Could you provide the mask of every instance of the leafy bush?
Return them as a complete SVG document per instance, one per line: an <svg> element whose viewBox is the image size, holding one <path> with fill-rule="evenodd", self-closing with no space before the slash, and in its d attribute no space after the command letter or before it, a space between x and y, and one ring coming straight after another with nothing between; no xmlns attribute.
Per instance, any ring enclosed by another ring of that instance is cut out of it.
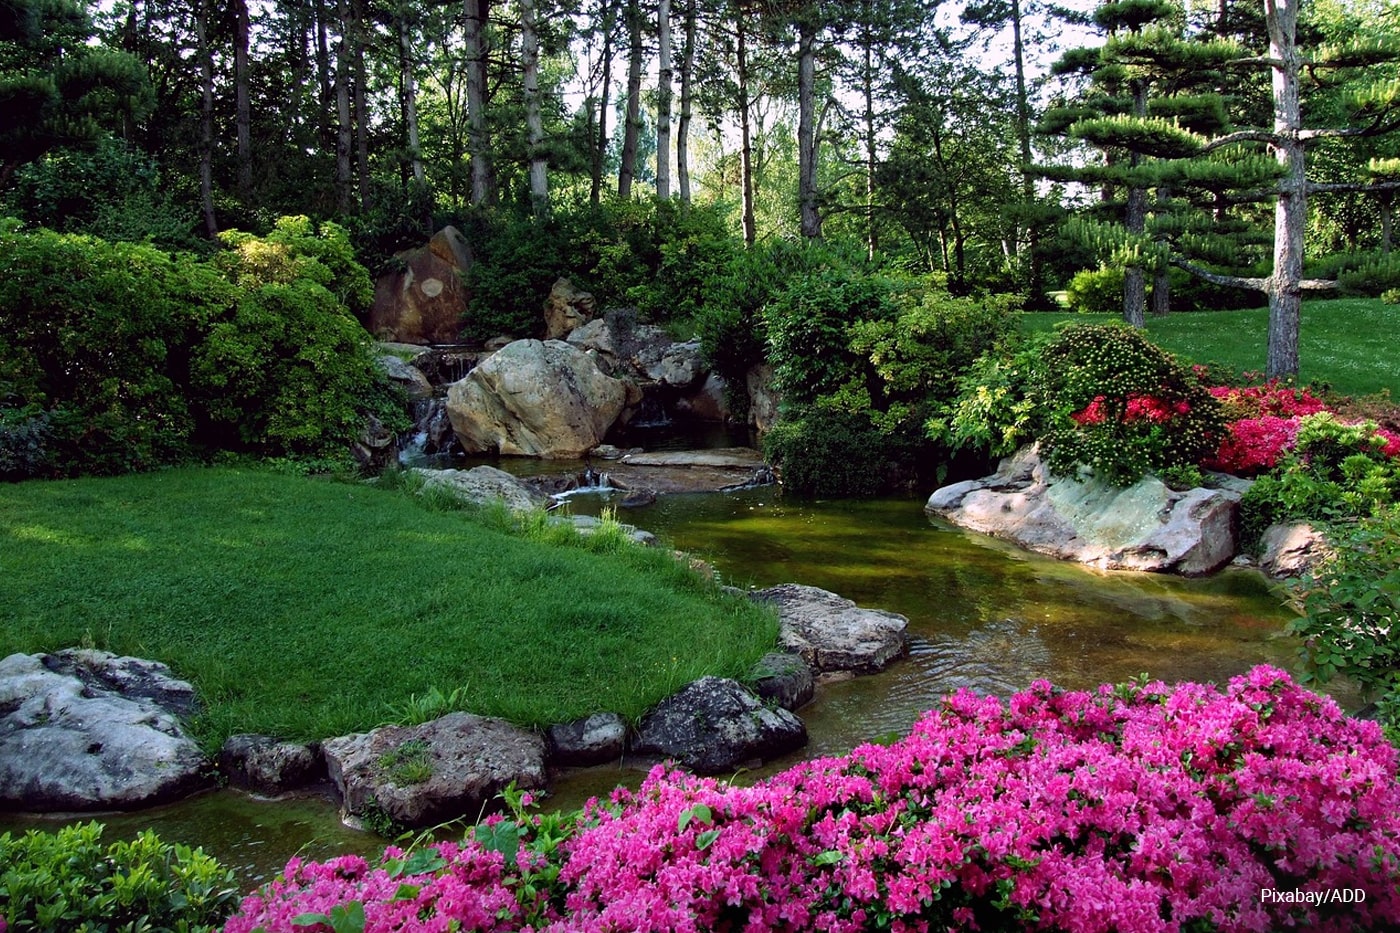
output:
<svg viewBox="0 0 1400 933"><path fill-rule="evenodd" d="M1377 700L1385 722L1393 729L1400 726L1400 507L1382 505L1375 514L1352 525L1334 526L1329 538L1331 557L1294 586L1294 595L1302 601L1303 617L1290 624L1290 631L1302 639L1301 655L1308 669L1304 679L1325 683L1340 673L1359 684L1365 693Z"/></svg>
<svg viewBox="0 0 1400 933"><path fill-rule="evenodd" d="M1371 515L1400 496L1400 439L1379 431L1372 421L1348 426L1328 411L1301 418L1292 450L1285 455L1273 471L1258 478L1241 500L1241 540L1255 543L1271 524L1288 521L1337 522Z"/></svg>
<svg viewBox="0 0 1400 933"><path fill-rule="evenodd" d="M1081 466L1088 467L1106 481L1128 486L1149 472L1159 472L1173 466L1195 465L1217 448L1225 426L1218 402L1174 356L1151 344L1140 332L1124 326L1073 325L1064 329L1046 346L1036 402L1047 411L1048 427L1041 439L1042 451L1052 470L1073 476Z"/></svg>
<svg viewBox="0 0 1400 933"><path fill-rule="evenodd" d="M694 317L702 354L708 366L724 380L729 388L731 408L742 410L743 405L734 406L735 397L741 396L748 370L766 361L766 329L762 310L778 290L781 274L772 252L761 247L737 253L724 268L713 275L700 290L701 302Z"/></svg>
<svg viewBox="0 0 1400 933"><path fill-rule="evenodd" d="M232 874L200 849L163 843L153 832L143 832L134 840L102 845L103 824L91 822L66 827L53 834L33 830L21 836L0 835L0 920L8 920L9 931L81 930L96 933L140 930L150 933L194 933L218 929L239 901Z"/></svg>
<svg viewBox="0 0 1400 933"><path fill-rule="evenodd" d="M1101 267L1093 270L1084 270L1075 274L1066 287L1065 297L1067 309L1079 313L1103 313L1122 314L1124 295L1124 270L1120 267Z"/></svg>
<svg viewBox="0 0 1400 933"><path fill-rule="evenodd" d="M454 928L489 931L673 933L680 930L903 931L930 929L1174 930L1183 929L1378 929L1400 923L1400 787L1394 779L1398 756L1376 725L1345 717L1333 701L1300 689L1280 670L1259 667L1225 687L1150 683L1064 693L1043 680L1004 701L961 690L923 718L906 739L806 763L745 788L655 768L637 792L620 789L573 817L529 816L520 804L474 829L462 843L439 843L410 854L391 849L374 868L356 856L318 863L294 859L280 878L246 899L226 932L292 931L294 924L344 919L366 933ZM1366 895L1343 903L1281 903L1260 897L1259 891L1349 890Z"/></svg>
<svg viewBox="0 0 1400 933"><path fill-rule="evenodd" d="M286 216L278 219L265 238L235 230L224 231L218 238L224 248L216 257L216 263L235 284L248 288L272 284L289 285L304 280L320 285L333 295L337 303L355 314L367 311L373 299L373 285L367 270L357 261L347 230L326 220L316 225L307 216Z"/></svg>
<svg viewBox="0 0 1400 933"><path fill-rule="evenodd" d="M872 424L868 413L856 413L819 405L804 408L799 415L785 417L772 427L763 440L765 458L779 466L784 489L803 497L874 496L893 487L918 471L919 463L917 437L883 431Z"/></svg>
<svg viewBox="0 0 1400 933"><path fill-rule="evenodd" d="M1037 438L1043 429L1043 412L1033 398L1034 389L1042 380L1042 354L1051 337L1042 333L1017 344L1007 344L984 353L958 378L956 394L924 425L929 437L955 451L970 450L992 457L1004 457Z"/></svg>

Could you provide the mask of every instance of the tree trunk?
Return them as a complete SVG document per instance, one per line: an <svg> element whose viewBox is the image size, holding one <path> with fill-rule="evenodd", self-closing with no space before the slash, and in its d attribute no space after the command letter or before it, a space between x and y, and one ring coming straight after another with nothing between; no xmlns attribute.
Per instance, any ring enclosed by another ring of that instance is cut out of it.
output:
<svg viewBox="0 0 1400 933"><path fill-rule="evenodd" d="M468 120L468 144L471 151L471 204L478 205L495 203L495 185L490 158L486 116L487 58L485 30L489 14L489 0L464 0L464 54L467 65L466 85Z"/></svg>
<svg viewBox="0 0 1400 933"><path fill-rule="evenodd" d="M618 196L623 199L629 199L635 175L640 132L640 102L643 60L642 19L638 0L628 0L626 16L629 39L629 60L626 111L618 186Z"/></svg>
<svg viewBox="0 0 1400 933"><path fill-rule="evenodd" d="M540 216L548 210L547 164L544 149L544 136L539 97L539 58L535 0L519 0L522 26L523 85L529 152L529 182L533 212Z"/></svg>
<svg viewBox="0 0 1400 933"><path fill-rule="evenodd" d="M658 0L659 84L657 102L657 152L656 187L657 197L661 200L667 200L671 197L670 183L671 117L673 80L671 54L671 0Z"/></svg>
<svg viewBox="0 0 1400 933"><path fill-rule="evenodd" d="M692 196L688 157L688 139L692 113L692 83L696 40L697 0L686 0L684 27L684 41L681 63L680 88L680 114L676 141L677 163L677 175L681 202L685 205L690 204Z"/></svg>
<svg viewBox="0 0 1400 933"><path fill-rule="evenodd" d="M351 0L352 21L346 28L351 41L353 72L353 90L356 163L360 210L369 211L371 197L371 180L368 161L368 147L369 117L367 112L366 91L364 0Z"/></svg>
<svg viewBox="0 0 1400 933"><path fill-rule="evenodd" d="M1124 296L1123 314L1125 322L1136 328L1144 328L1146 321L1146 295L1145 274L1140 258L1136 261L1126 266L1124 272ZM1125 227L1130 236L1139 235L1146 231L1147 189L1136 183L1132 183L1127 196ZM1139 118L1145 117L1147 110L1147 91L1145 82L1137 80L1131 82L1133 100L1133 115ZM1138 168L1143 160L1138 152L1131 152L1130 165L1133 169Z"/></svg>
<svg viewBox="0 0 1400 933"><path fill-rule="evenodd" d="M816 27L810 20L814 13L807 9L798 25L798 84L799 116L798 133L800 234L807 239L819 239L822 234L821 218L818 209L817 150L815 92Z"/></svg>
<svg viewBox="0 0 1400 933"><path fill-rule="evenodd" d="M749 84L746 31L742 14L736 20L736 48L739 114L741 131L741 161L742 221L743 234L746 245L751 246L756 242L756 226L754 197L752 135L750 115Z"/></svg>
<svg viewBox="0 0 1400 933"><path fill-rule="evenodd" d="M336 143L336 189L338 210L343 214L349 214L352 206L352 172L353 128L351 118L351 96L350 87L351 57L347 24L349 19L348 0L338 0L341 29L341 34L337 50L336 79L337 132Z"/></svg>
<svg viewBox="0 0 1400 933"><path fill-rule="evenodd" d="M603 68L598 116L596 144L593 148L591 172L590 203L596 207L600 202L604 162L609 142L607 126L612 75L612 55L614 22L613 18L614 0L601 0L601 16L603 32L602 64Z"/></svg>
<svg viewBox="0 0 1400 933"><path fill-rule="evenodd" d="M404 8L399 11L399 35L401 59L401 100L407 152L413 179L420 186L426 185L425 172L421 152L416 102L417 98L412 26L408 9Z"/></svg>
<svg viewBox="0 0 1400 933"><path fill-rule="evenodd" d="M253 181L251 146L251 112L249 86L249 65L250 19L247 0L234 0L235 26L234 59L237 181L240 200L245 206L251 202Z"/></svg>
<svg viewBox="0 0 1400 933"><path fill-rule="evenodd" d="M873 260L879 246L875 220L875 178L877 166L877 147L874 113L874 86L873 39L867 27L864 39L862 86L863 85L863 113L865 156L865 214L867 249L867 257ZM868 11L865 16L868 24L871 15Z"/></svg>
<svg viewBox="0 0 1400 933"><path fill-rule="evenodd" d="M202 0L195 12L195 27L201 75L201 118L200 167L199 171L202 215L206 234L211 240L218 234L218 228L214 208L212 177L214 76L213 54L208 38L208 20L210 13L208 0Z"/></svg>
<svg viewBox="0 0 1400 933"><path fill-rule="evenodd" d="M1296 46L1297 0L1265 0L1266 21L1270 38L1270 58L1274 61L1272 81L1276 140L1274 152L1283 174L1279 181L1275 213L1274 266L1266 285L1269 299L1269 317L1266 377L1294 379L1299 375L1299 346L1306 209L1305 149L1298 135L1302 126L1299 92L1300 59Z"/></svg>
<svg viewBox="0 0 1400 933"><path fill-rule="evenodd" d="M318 121L322 139L328 148L334 144L334 134L331 128L334 121L332 114L335 89L330 57L327 22L330 16L326 0L315 0L315 55L319 95Z"/></svg>
<svg viewBox="0 0 1400 933"><path fill-rule="evenodd" d="M1154 274L1151 298L1151 313L1156 317L1165 317L1170 313L1170 296L1171 298L1169 267L1159 264ZM1157 187L1156 198L1161 213L1170 210L1172 190L1166 185ZM1165 243L1164 238L1158 237L1158 243Z"/></svg>

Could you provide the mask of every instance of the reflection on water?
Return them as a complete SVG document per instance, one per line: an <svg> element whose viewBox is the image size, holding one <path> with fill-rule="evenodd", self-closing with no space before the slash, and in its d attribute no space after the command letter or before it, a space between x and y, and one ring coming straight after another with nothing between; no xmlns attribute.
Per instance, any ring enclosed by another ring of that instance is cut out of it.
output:
<svg viewBox="0 0 1400 933"><path fill-rule="evenodd" d="M883 674L824 684L802 713L812 740L801 754L742 776L744 780L779 770L800 757L841 754L872 738L905 730L944 693L961 688L1005 695L1043 677L1068 688L1085 688L1147 674L1156 679L1222 682L1260 662L1293 669L1296 647L1279 633L1290 615L1260 575L1232 570L1202 581L1124 572L1105 573L1029 554L1004 543L927 520L918 500L797 503L779 500L775 488L761 488L737 493L663 496L653 506L623 513L622 518L710 561L726 581L745 588L797 581L834 591L863 605L896 611L910 618L911 653ZM333 804L321 798L269 804L224 791L171 807L108 819L113 833L128 834L150 825L170 840L203 845L251 883L269 876L298 851L313 857L348 851L373 852L383 843L340 826ZM572 808L620 783L637 784L642 776L638 768L622 765L561 775L553 802ZM602 500L582 495L568 504L576 514L598 513ZM54 824L0 816L0 829ZM501 466L539 469L541 461L502 461ZM1355 708L1356 697L1338 693L1344 707Z"/></svg>

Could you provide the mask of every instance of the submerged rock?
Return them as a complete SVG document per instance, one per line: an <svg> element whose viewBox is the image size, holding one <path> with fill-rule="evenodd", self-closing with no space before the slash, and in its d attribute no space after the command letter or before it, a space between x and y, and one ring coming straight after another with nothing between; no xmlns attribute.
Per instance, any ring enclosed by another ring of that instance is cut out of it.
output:
<svg viewBox="0 0 1400 933"><path fill-rule="evenodd" d="M783 651L776 651L768 653L756 663L752 672L753 688L759 697L765 701L775 703L785 709L795 711L810 702L814 695L815 683L811 667L799 654Z"/></svg>
<svg viewBox="0 0 1400 933"><path fill-rule="evenodd" d="M194 741L186 734L180 719L196 709L192 685L171 676L168 667L156 662L86 649L72 649L50 654L14 654L0 661L0 807L36 811L79 811L137 808L177 799L204 786L205 760Z"/></svg>
<svg viewBox="0 0 1400 933"><path fill-rule="evenodd" d="M220 770L232 786L268 796L277 796L312 784L326 777L326 770L318 746L279 741L273 737L259 734L240 734L229 737L222 746L219 757Z"/></svg>
<svg viewBox="0 0 1400 933"><path fill-rule="evenodd" d="M1103 568L1200 575L1210 573L1229 563L1238 549L1235 528L1240 494L1231 490L1198 488L1183 492L1174 491L1151 475L1129 487L1116 487L1089 475L1077 480L1052 475L1032 446L1001 462L995 475L942 487L930 496L925 510L966 528L1004 538L1030 550Z"/></svg>
<svg viewBox="0 0 1400 933"><path fill-rule="evenodd" d="M322 745L330 776L341 793L346 811L360 818L386 819L403 828L421 828L463 817L473 817L512 781L521 789L541 788L545 783L543 739L500 720L459 712L414 727L390 726L328 740Z"/></svg>
<svg viewBox="0 0 1400 933"><path fill-rule="evenodd" d="M781 625L778 642L782 649L798 655L818 673L844 672L874 673L884 669L889 663L907 652L907 617L887 611L863 608L838 595L815 587L796 584L784 584L751 593L752 600L772 604L777 610Z"/></svg>
<svg viewBox="0 0 1400 933"><path fill-rule="evenodd" d="M550 762L557 765L578 766L596 765L619 760L624 754L628 723L616 713L599 713L573 722L550 726L546 733Z"/></svg>
<svg viewBox="0 0 1400 933"><path fill-rule="evenodd" d="M753 760L767 760L800 748L808 742L805 725L791 712L783 708L771 709L735 680L705 676L663 701L642 719L633 752L658 755L675 760L684 767L700 774L713 774L735 770Z"/></svg>

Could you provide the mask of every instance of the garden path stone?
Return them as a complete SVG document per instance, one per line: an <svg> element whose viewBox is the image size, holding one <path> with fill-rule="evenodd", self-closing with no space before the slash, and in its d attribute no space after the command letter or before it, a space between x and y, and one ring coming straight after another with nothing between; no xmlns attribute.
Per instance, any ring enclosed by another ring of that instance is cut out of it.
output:
<svg viewBox="0 0 1400 933"><path fill-rule="evenodd" d="M619 760L623 755L627 733L627 721L616 713L599 713L567 723L550 726L546 734L550 762L557 765L580 766L596 765Z"/></svg>
<svg viewBox="0 0 1400 933"><path fill-rule="evenodd" d="M664 700L642 719L632 750L639 754L653 754L672 759L683 767L700 774L714 774L732 771L754 760L767 760L803 747L807 741L806 725L787 709L770 707L735 680L705 676Z"/></svg>
<svg viewBox="0 0 1400 933"><path fill-rule="evenodd" d="M83 811L139 808L176 799L203 787L206 761L180 721L196 709L193 687L171 676L169 668L157 662L85 649L70 649L51 654L13 654L0 661L0 807L33 811Z"/></svg>
<svg viewBox="0 0 1400 933"><path fill-rule="evenodd" d="M876 673L907 652L907 617L883 610L863 608L836 594L815 587L789 583L753 592L749 598L775 606L780 619L779 648L799 655L818 673L845 672Z"/></svg>
<svg viewBox="0 0 1400 933"><path fill-rule="evenodd" d="M220 770L232 786L267 796L277 796L312 784L326 777L326 769L318 746L279 741L270 735L240 734L229 737L222 746L219 757Z"/></svg>
<svg viewBox="0 0 1400 933"><path fill-rule="evenodd" d="M1127 488L1115 487L1086 473L1077 480L1053 475L1032 446L1002 461L994 475L942 487L931 495L924 509L965 528L1003 538L1034 551L1111 570L1123 569L1197 576L1213 572L1231 561L1238 549L1235 528L1240 494L1232 490L1198 488L1182 492L1172 490L1152 475Z"/></svg>
<svg viewBox="0 0 1400 933"><path fill-rule="evenodd" d="M389 726L327 740L322 746L331 779L340 792L347 812L361 818L384 815L402 828L422 828L462 817L474 818L511 781L521 790L541 788L545 783L545 746L541 736L519 729L502 720L455 712L415 727Z"/></svg>

